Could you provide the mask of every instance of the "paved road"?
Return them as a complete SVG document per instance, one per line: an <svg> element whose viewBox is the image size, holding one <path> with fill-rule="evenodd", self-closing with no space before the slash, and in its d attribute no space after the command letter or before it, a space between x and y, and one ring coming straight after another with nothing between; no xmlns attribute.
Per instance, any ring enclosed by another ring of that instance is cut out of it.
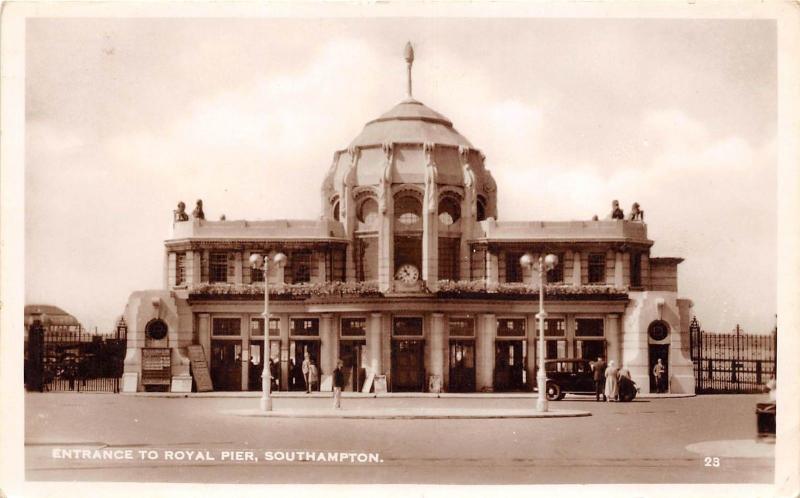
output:
<svg viewBox="0 0 800 498"><path fill-rule="evenodd" d="M26 475L29 480L48 480L252 483L416 483L449 484L647 483L770 483L773 479L773 446L754 442L754 404L763 397L750 395L638 400L633 403L596 403L592 398L569 398L554 405L560 408L592 411L591 417L554 419L388 420L267 418L233 416L224 412L257 407L257 398L159 398L115 395L54 393L26 395ZM362 408L414 406L428 408L525 408L536 401L529 399L458 398L344 399L345 408ZM343 462L263 460L268 450L275 457L300 450L299 458L318 459L319 452L350 453L377 454L378 462L357 462L358 456L342 456ZM70 457L70 449L131 450L135 458L127 460L117 451L115 461L102 459L53 458L54 449ZM275 410L328 408L329 399L275 399ZM240 458L257 457L258 461L222 461L223 452L241 450ZM166 451L173 451L172 458L191 456L192 460L165 460ZM719 466L706 466L705 457L719 458ZM139 450L158 456L153 460L141 459Z"/></svg>

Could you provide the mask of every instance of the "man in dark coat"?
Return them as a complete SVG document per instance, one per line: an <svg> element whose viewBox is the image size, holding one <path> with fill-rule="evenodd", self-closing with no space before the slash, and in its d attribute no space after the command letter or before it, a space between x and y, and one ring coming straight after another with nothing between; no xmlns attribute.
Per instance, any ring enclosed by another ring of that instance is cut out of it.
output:
<svg viewBox="0 0 800 498"><path fill-rule="evenodd" d="M339 410L341 407L341 393L345 383L345 377L343 369L343 364L342 360L337 360L337 365L333 373L333 386L334 408Z"/></svg>
<svg viewBox="0 0 800 498"><path fill-rule="evenodd" d="M600 396L602 396L605 402L607 398L604 392L605 384L605 373L607 365L602 357L598 357L596 362L592 363L593 377L595 385L596 401L600 401Z"/></svg>

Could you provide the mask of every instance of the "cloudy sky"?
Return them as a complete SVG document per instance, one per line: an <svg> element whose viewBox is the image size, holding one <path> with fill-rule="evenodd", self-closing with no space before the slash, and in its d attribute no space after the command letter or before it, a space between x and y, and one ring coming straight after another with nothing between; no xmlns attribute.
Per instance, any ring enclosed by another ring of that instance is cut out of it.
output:
<svg viewBox="0 0 800 498"><path fill-rule="evenodd" d="M26 303L55 303L76 316L87 326L109 331L133 290L162 287L163 241L171 236L171 213L179 199L190 205L202 197L208 219L318 218L318 188L336 149L344 148L368 122L404 98L405 72L402 50L407 39L415 45L414 96L451 119L459 131L484 152L498 184L500 220L568 220L604 216L616 197L627 211L635 200L644 207L654 255L684 257L679 272L680 295L694 300L696 314L706 330L727 331L740 322L748 331L771 331L776 305L776 34L774 22L754 20L629 20L384 18L375 19L29 19L26 50Z"/></svg>

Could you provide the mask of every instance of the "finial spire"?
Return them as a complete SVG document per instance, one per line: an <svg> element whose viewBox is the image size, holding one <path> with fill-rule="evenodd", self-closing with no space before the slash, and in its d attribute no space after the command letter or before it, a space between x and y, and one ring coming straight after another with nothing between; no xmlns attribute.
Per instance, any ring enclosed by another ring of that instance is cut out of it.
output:
<svg viewBox="0 0 800 498"><path fill-rule="evenodd" d="M412 68L414 57L414 53L412 45L409 40L405 46L404 52L404 56L407 63L407 96L410 100L412 97Z"/></svg>

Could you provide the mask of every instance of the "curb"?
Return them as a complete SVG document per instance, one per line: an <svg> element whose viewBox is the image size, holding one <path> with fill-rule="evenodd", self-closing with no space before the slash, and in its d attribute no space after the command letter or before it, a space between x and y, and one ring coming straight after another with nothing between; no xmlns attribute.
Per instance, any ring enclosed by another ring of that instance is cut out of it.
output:
<svg viewBox="0 0 800 498"><path fill-rule="evenodd" d="M275 411L265 412L254 409L247 409L243 410L222 410L223 414L245 417L264 418L316 418L329 419L333 418L344 419L513 419L546 418L570 418L591 416L591 412L579 410L554 410L546 412L539 412L528 410L449 410L442 409L392 410L371 411L357 410L350 411L329 409L316 411Z"/></svg>
<svg viewBox="0 0 800 498"><path fill-rule="evenodd" d="M342 399L396 398L438 399L534 399L538 398L538 393L378 393L366 393L342 392ZM172 398L241 398L245 399L260 398L262 393L257 391L235 392L210 392L198 393L152 392L118 393L125 396ZM298 392L281 392L272 394L272 399L303 399L332 398L332 392L321 392L317 391L309 394ZM689 398L696 397L696 394L652 394L646 393L637 395L636 399L660 399ZM592 395L567 395L566 400L588 400Z"/></svg>

